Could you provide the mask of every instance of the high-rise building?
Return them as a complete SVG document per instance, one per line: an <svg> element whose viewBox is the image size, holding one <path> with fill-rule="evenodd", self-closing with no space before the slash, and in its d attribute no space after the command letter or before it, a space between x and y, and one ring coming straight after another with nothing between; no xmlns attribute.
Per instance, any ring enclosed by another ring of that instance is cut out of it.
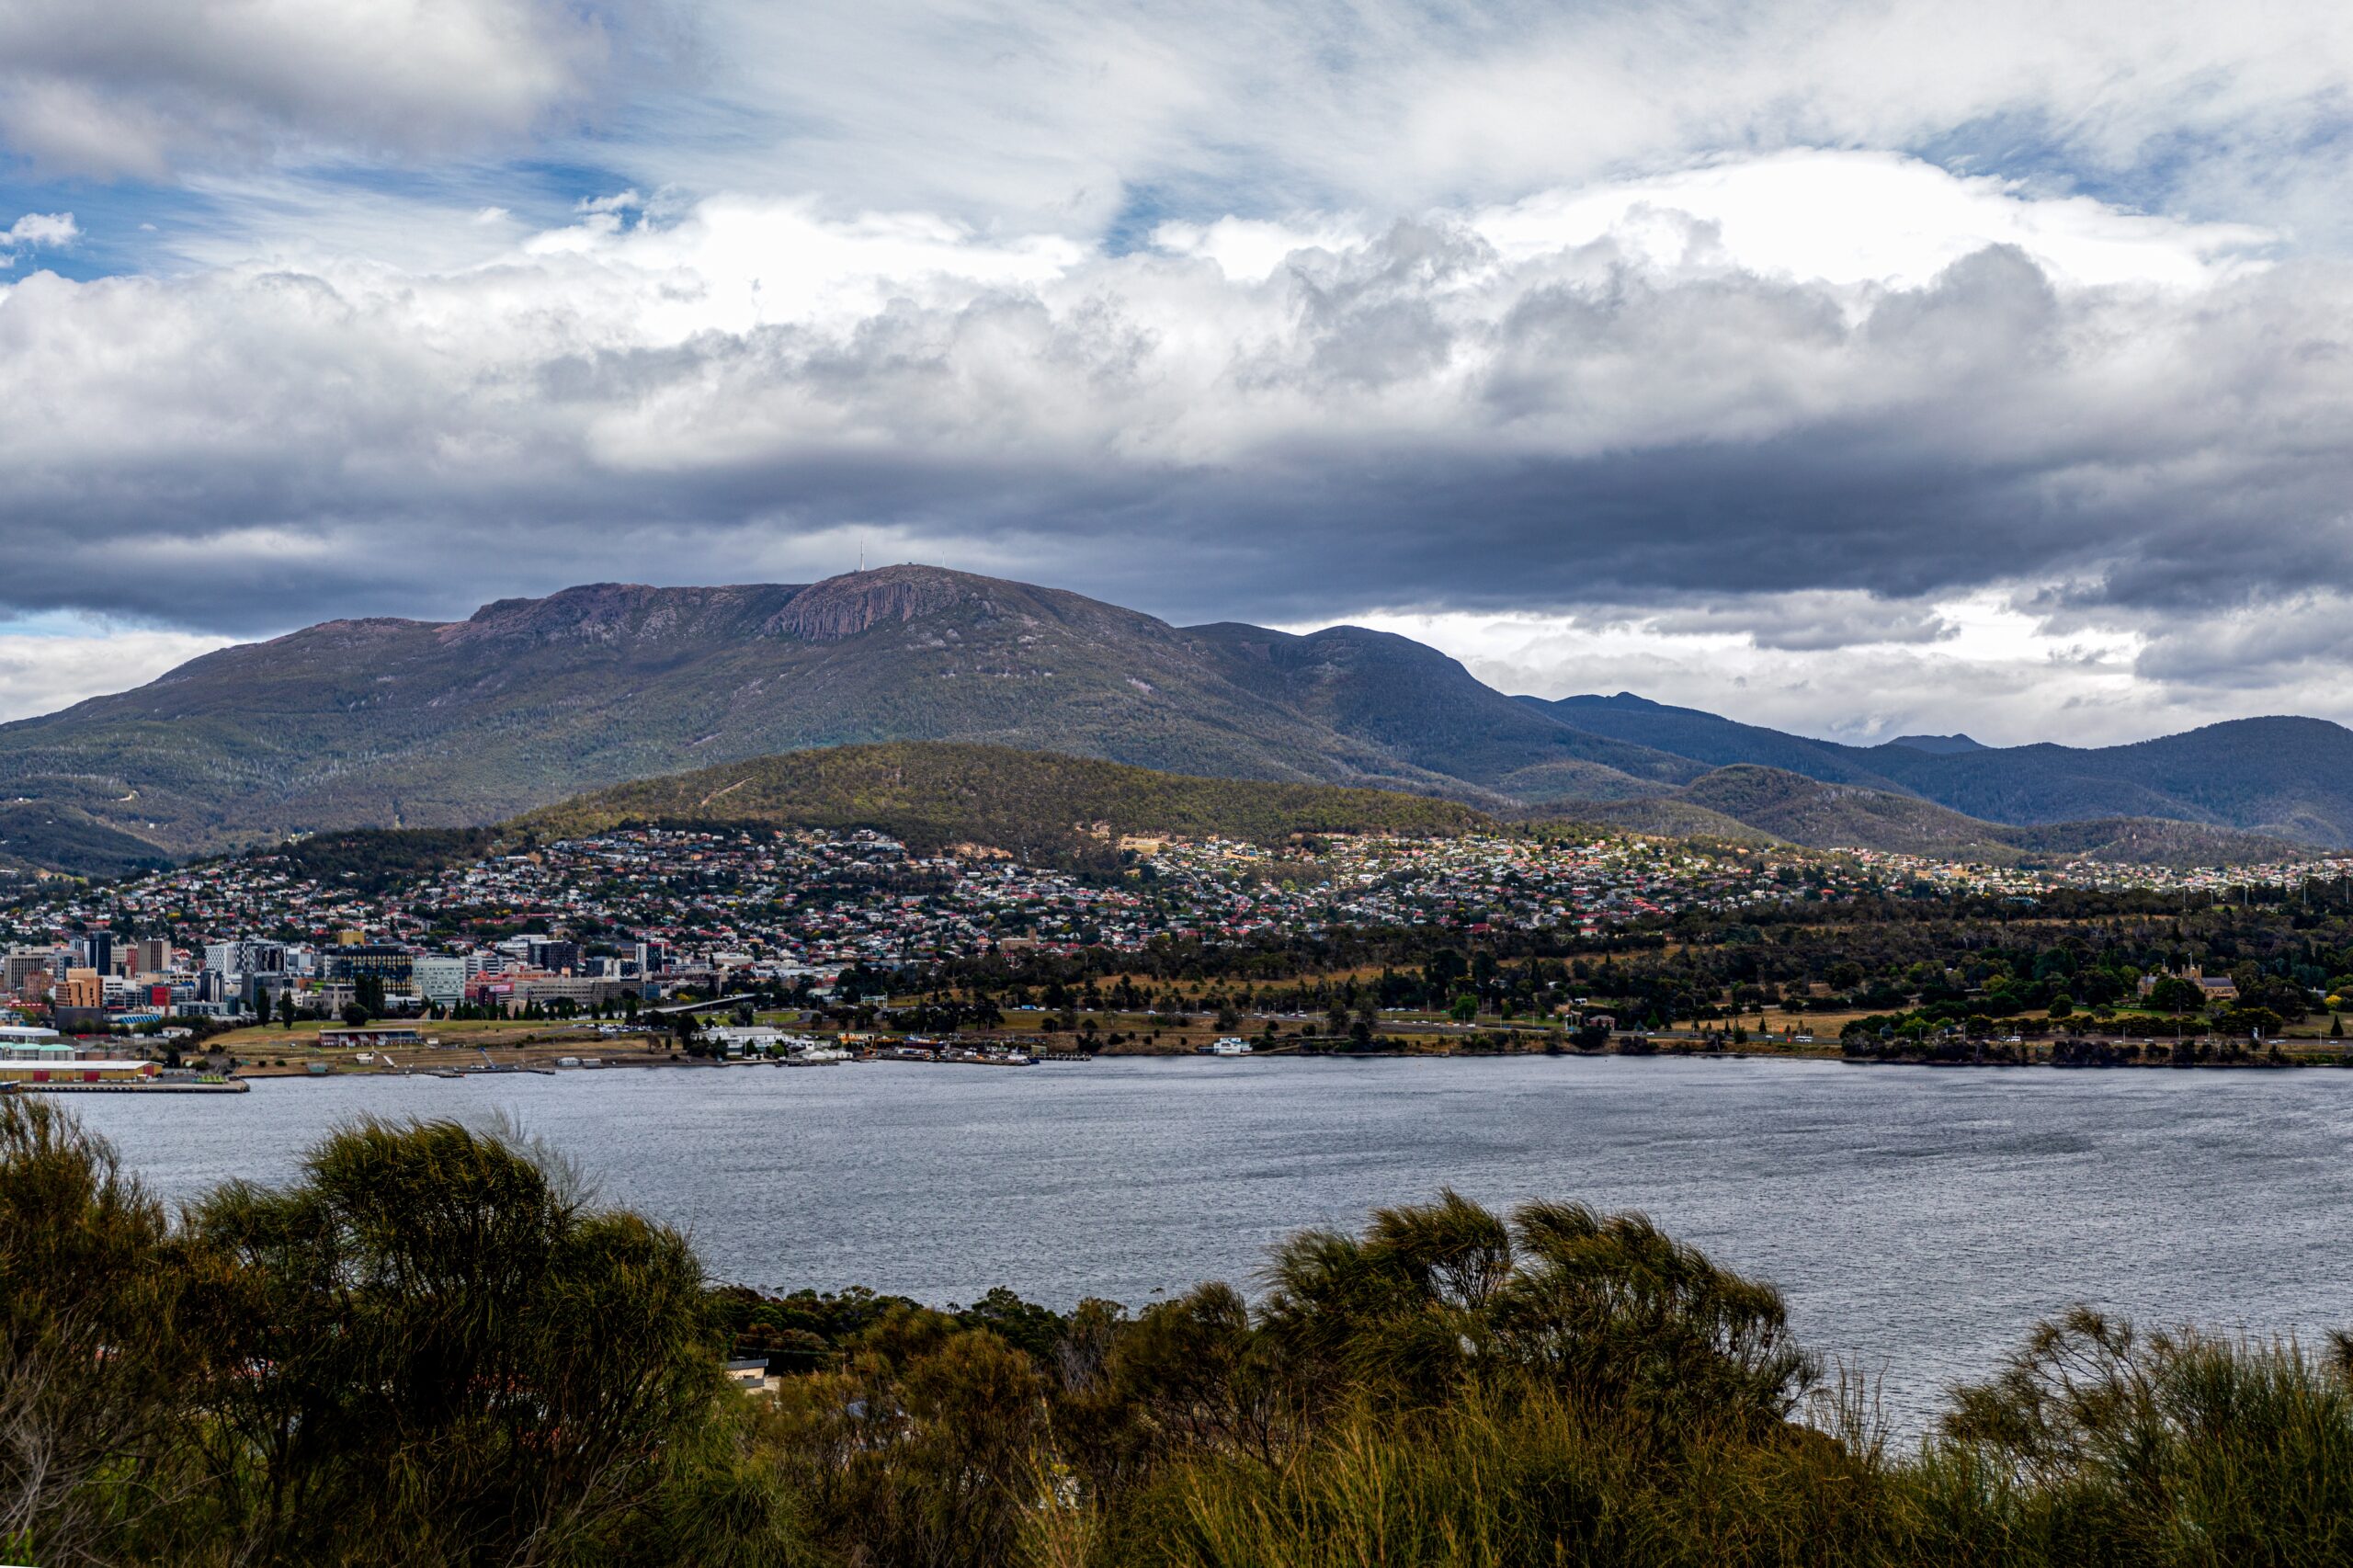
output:
<svg viewBox="0 0 2353 1568"><path fill-rule="evenodd" d="M286 950L282 944L260 939L209 943L204 949L204 967L230 974L242 975L263 972L283 973L287 971Z"/></svg>
<svg viewBox="0 0 2353 1568"><path fill-rule="evenodd" d="M105 1002L104 983L100 973L93 968L83 967L70 970L63 983L53 994L53 1006L62 1008L102 1009Z"/></svg>
<svg viewBox="0 0 2353 1568"><path fill-rule="evenodd" d="M109 931L95 929L85 933L79 941L85 966L103 976L113 973L113 937Z"/></svg>
<svg viewBox="0 0 2353 1568"><path fill-rule="evenodd" d="M23 994L30 977L36 973L47 973L53 979L58 971L54 953L49 949L18 949L10 950L0 962L0 988L13 994Z"/></svg>
<svg viewBox="0 0 2353 1568"><path fill-rule="evenodd" d="M579 948L575 941L534 937L530 938L527 949L527 961L535 967L552 972L561 972L576 969L579 962Z"/></svg>
<svg viewBox="0 0 2353 1568"><path fill-rule="evenodd" d="M158 937L141 938L133 944L132 952L133 971L138 974L161 974L168 972L172 966L172 949L168 939Z"/></svg>
<svg viewBox="0 0 2353 1568"><path fill-rule="evenodd" d="M413 962L412 975L421 999L428 1006L454 1006L463 1001L468 965L466 959L451 956L428 955L415 958Z"/></svg>
<svg viewBox="0 0 2353 1568"><path fill-rule="evenodd" d="M392 944L362 944L337 946L324 955L325 977L332 981L355 981L366 975L385 981L409 980L413 971L414 956L406 948Z"/></svg>

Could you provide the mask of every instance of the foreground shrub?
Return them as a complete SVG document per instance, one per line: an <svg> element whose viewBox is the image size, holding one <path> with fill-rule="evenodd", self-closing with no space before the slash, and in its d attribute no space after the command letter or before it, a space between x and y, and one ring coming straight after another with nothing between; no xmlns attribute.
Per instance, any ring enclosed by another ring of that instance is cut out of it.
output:
<svg viewBox="0 0 2353 1568"><path fill-rule="evenodd" d="M2353 1392L2339 1367L2323 1367L2289 1346L2257 1346L2190 1335L2139 1335L2128 1324L2083 1309L2039 1329L1993 1381L1960 1390L1936 1439L1903 1475L1911 1499L1898 1516L1906 1548L1928 1559L2057 1563L2291 1565L2353 1562Z"/></svg>
<svg viewBox="0 0 2353 1568"><path fill-rule="evenodd" d="M680 1236L631 1214L594 1210L550 1164L508 1141L443 1122L404 1127L365 1121L323 1141L287 1187L231 1183L194 1207L177 1228L118 1170L112 1152L41 1101L0 1100L0 1216L10 1216L1 1301L10 1326L11 1470L19 1544L39 1561L436 1565L781 1559L790 1549L786 1499L770 1474L745 1470L741 1397L722 1388L699 1265ZM676 1505L696 1494L716 1500L725 1539Z"/></svg>
<svg viewBox="0 0 2353 1568"><path fill-rule="evenodd" d="M51 1102L32 1096L0 1096L0 1550L7 1561L97 1560L114 1540L182 1499L163 1461L174 1447L193 1369L182 1356L177 1320L186 1272L162 1207L119 1164L112 1151Z"/></svg>
<svg viewBox="0 0 2353 1568"><path fill-rule="evenodd" d="M558 1166L509 1139L447 1124L359 1123L324 1140L284 1187L229 1183L174 1221L74 1119L41 1099L1 1097L0 1122L0 1541L10 1560L40 1562L437 1568L1289 1568L1576 1564L1606 1568L2317 1568L2353 1562L2353 1336L2319 1361L2292 1346L2151 1334L2084 1311L2040 1328L1989 1381L1956 1391L1946 1420L1914 1453L1892 1453L1852 1382L1826 1390L1772 1288L1721 1267L1639 1217L1538 1202L1500 1216L1460 1198L1379 1211L1362 1233L1305 1232L1276 1249L1260 1302L1212 1283L1135 1314L1098 1301L1062 1316L1001 1290L951 1312L865 1291L780 1297L708 1288L684 1239L635 1215L596 1208ZM718 1373L729 1336L773 1354L778 1391L746 1399Z"/></svg>

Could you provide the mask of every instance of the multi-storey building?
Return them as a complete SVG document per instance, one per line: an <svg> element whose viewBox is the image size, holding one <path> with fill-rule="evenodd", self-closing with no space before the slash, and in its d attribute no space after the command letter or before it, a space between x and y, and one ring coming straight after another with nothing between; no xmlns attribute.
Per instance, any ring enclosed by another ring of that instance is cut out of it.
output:
<svg viewBox="0 0 2353 1568"><path fill-rule="evenodd" d="M466 981L469 977L469 960L460 957L427 955L415 958L411 975L422 1001L427 1006L453 1006L462 1003Z"/></svg>

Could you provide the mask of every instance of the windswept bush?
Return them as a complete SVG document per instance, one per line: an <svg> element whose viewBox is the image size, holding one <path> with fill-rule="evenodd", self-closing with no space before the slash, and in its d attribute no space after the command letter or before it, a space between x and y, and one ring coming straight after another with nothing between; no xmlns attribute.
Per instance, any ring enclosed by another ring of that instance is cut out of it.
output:
<svg viewBox="0 0 2353 1568"><path fill-rule="evenodd" d="M2295 1565L2353 1562L2353 1393L2342 1358L2327 1367L2286 1346L2262 1346L2191 1335L2141 1335L2128 1324L2081 1309L2040 1328L1992 1381L1959 1390L1936 1439L1904 1478L1915 1499L1904 1517L1912 1550L1947 1560L1992 1546L2005 1561L2030 1563Z"/></svg>
<svg viewBox="0 0 2353 1568"><path fill-rule="evenodd" d="M180 1300L189 1274L163 1210L107 1147L51 1101L14 1095L0 1097L0 1558L52 1562L103 1560L109 1542L178 1499L180 1489L165 1465L192 1371L180 1344Z"/></svg>
<svg viewBox="0 0 2353 1568"><path fill-rule="evenodd" d="M14 1530L34 1561L444 1565L782 1559L787 1506L770 1471L746 1470L742 1398L722 1387L699 1264L680 1236L631 1214L597 1210L530 1150L451 1124L358 1123L322 1142L289 1187L224 1186L173 1226L97 1141L45 1101L0 1099L0 1208L8 1349L6 1431ZM727 1540L675 1506L694 1494L724 1495Z"/></svg>

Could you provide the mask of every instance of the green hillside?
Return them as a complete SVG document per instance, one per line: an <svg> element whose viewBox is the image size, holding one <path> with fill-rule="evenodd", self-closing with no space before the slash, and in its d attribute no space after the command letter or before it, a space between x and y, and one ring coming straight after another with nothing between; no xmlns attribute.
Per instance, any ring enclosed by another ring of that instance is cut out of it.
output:
<svg viewBox="0 0 2353 1568"><path fill-rule="evenodd" d="M1445 835L1495 825L1491 818L1460 803L1426 796L1359 789L1191 777L1068 756L975 744L938 743L843 746L761 758L611 788L522 816L506 832L547 838L584 835L625 824L702 822L882 831L925 852L968 841L1038 860L1097 859L1115 852L1119 836L1165 834L1278 842L1295 834L1371 831Z"/></svg>
<svg viewBox="0 0 2353 1568"><path fill-rule="evenodd" d="M2032 859L2082 857L2120 864L2166 865L2211 865L2279 860L2310 851L2308 846L2272 836L2188 823L2140 817L1999 828L2001 835Z"/></svg>
<svg viewBox="0 0 2353 1568"><path fill-rule="evenodd" d="M2019 858L2019 852L1991 825L1913 797L1851 785L1825 783L1774 768L1743 764L1713 771L1688 787L1677 798L1797 844L1816 847L1858 847L1939 858L2006 863Z"/></svg>
<svg viewBox="0 0 2353 1568"><path fill-rule="evenodd" d="M292 874L324 882L332 881L369 895L404 880L494 852L506 835L498 827L451 829L350 829L309 835L277 847L273 853L285 861Z"/></svg>

